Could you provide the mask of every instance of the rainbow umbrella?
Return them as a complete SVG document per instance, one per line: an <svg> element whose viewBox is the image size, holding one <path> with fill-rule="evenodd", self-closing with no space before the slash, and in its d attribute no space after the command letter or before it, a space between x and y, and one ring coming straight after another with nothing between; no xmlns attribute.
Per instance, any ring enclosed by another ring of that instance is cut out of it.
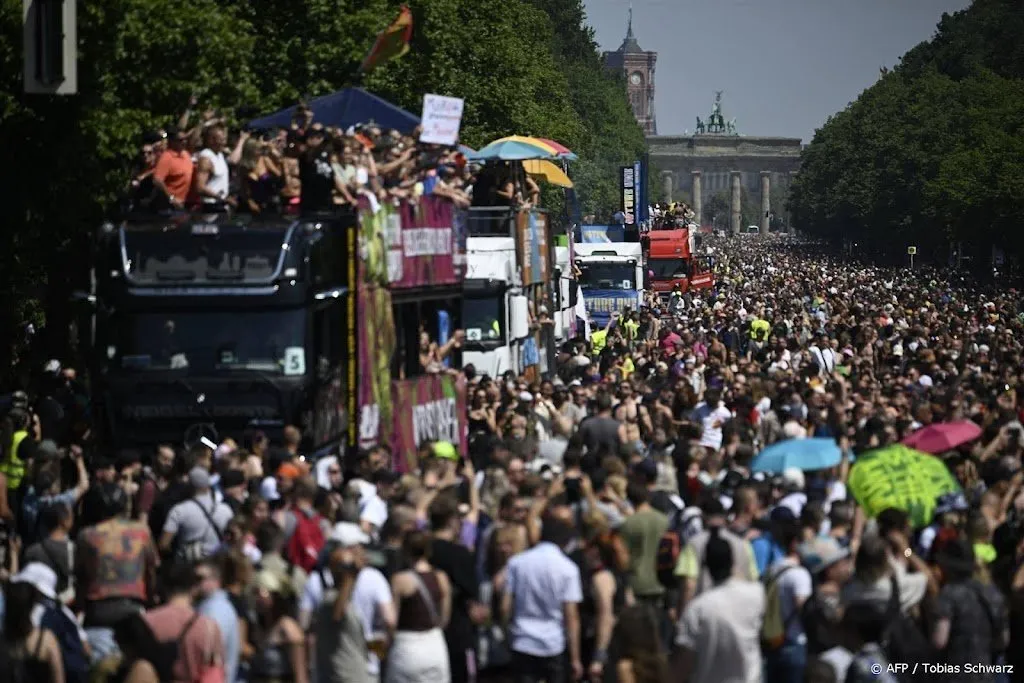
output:
<svg viewBox="0 0 1024 683"><path fill-rule="evenodd" d="M564 159L568 161L575 161L579 158L574 153L562 144L552 140L544 138L534 138L537 140L547 145L556 150L560 159Z"/></svg>
<svg viewBox="0 0 1024 683"><path fill-rule="evenodd" d="M536 139L522 136L510 136L493 141L468 157L471 161L487 161L491 160L516 161L535 159L549 159L558 158L558 150Z"/></svg>

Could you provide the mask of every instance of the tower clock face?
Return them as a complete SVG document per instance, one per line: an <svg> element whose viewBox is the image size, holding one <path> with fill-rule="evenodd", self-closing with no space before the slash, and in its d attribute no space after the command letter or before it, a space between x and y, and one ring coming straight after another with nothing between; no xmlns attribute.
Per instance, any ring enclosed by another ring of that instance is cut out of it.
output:
<svg viewBox="0 0 1024 683"><path fill-rule="evenodd" d="M634 72L630 77L630 81L633 85L637 86L641 84L642 80L641 74L638 72Z"/></svg>

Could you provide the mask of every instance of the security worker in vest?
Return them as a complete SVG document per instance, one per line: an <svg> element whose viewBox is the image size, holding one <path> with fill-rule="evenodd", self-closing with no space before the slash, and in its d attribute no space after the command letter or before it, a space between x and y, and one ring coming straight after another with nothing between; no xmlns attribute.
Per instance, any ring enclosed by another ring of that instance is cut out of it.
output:
<svg viewBox="0 0 1024 683"><path fill-rule="evenodd" d="M26 410L17 407L9 412L6 419L5 439L3 445L3 452L0 458L0 472L7 478L7 488L13 491L18 489L25 475L25 463L27 451L35 441L29 433L29 429L32 423L32 414Z"/></svg>

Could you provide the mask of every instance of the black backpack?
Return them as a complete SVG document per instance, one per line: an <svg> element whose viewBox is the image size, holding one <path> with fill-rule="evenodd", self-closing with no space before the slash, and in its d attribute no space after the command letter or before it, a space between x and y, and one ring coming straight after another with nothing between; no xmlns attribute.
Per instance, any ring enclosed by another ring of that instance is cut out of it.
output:
<svg viewBox="0 0 1024 683"><path fill-rule="evenodd" d="M181 632L176 639L168 641L162 641L158 643L159 648L152 662L158 672L166 672L166 679L164 673L159 673L161 681L168 681L172 680L174 666L179 659L180 649L183 644L185 637L199 618L201 614L196 610L186 623Z"/></svg>
<svg viewBox="0 0 1024 683"><path fill-rule="evenodd" d="M897 577L891 576L891 596L887 612L889 625L883 637L884 650L890 662L931 662L938 661L938 654L915 621L906 615L902 609ZM902 683L911 683L914 679L911 670L895 675Z"/></svg>
<svg viewBox="0 0 1024 683"><path fill-rule="evenodd" d="M78 625L64 610L58 603L45 598L42 603L45 608L40 626L50 631L56 639L61 649L66 683L87 683L89 679L90 663L80 636Z"/></svg>

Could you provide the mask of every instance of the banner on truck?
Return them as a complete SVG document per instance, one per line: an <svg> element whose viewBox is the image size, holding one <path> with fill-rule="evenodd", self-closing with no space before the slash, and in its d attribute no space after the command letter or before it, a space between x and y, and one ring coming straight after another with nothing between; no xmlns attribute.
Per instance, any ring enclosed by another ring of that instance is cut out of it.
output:
<svg viewBox="0 0 1024 683"><path fill-rule="evenodd" d="M602 318L606 321L611 314L617 312L621 313L627 307L637 311L638 296L637 291L612 289L604 290L592 290L584 291L586 309L591 319Z"/></svg>
<svg viewBox="0 0 1024 683"><path fill-rule="evenodd" d="M362 370L358 374L358 447L364 448L381 443L391 432L393 409L391 386L391 358L395 347L396 339L390 291L383 287L361 287L355 296L357 313L356 340L357 354L349 354L358 358L357 367Z"/></svg>
<svg viewBox="0 0 1024 683"><path fill-rule="evenodd" d="M363 214L363 221L378 227L368 232L373 235L382 234L387 255L387 281L392 289L423 287L438 285L459 284L462 280L464 257L460 240L454 240L455 208L449 200L435 197L423 197L417 206L404 202L396 207L384 203L375 214L367 209Z"/></svg>
<svg viewBox="0 0 1024 683"><path fill-rule="evenodd" d="M394 414L393 429L390 442L394 453L394 468L401 473L409 470L407 455L416 451L424 441L450 441L463 456L467 454L468 427L466 401L467 384L464 376L432 375L393 382Z"/></svg>
<svg viewBox="0 0 1024 683"><path fill-rule="evenodd" d="M522 285L541 284L547 282L550 276L549 251L548 238L549 240L548 217L544 212L532 211L520 211L516 218L517 249L521 266Z"/></svg>
<svg viewBox="0 0 1024 683"><path fill-rule="evenodd" d="M623 225L635 225L636 221L635 215L636 209L635 166L625 166L621 168L621 199L620 210L624 216Z"/></svg>
<svg viewBox="0 0 1024 683"><path fill-rule="evenodd" d="M457 143L460 129L464 106L464 100L460 98L442 96L433 94L424 95L421 121L422 129L419 140L423 143L453 146Z"/></svg>

